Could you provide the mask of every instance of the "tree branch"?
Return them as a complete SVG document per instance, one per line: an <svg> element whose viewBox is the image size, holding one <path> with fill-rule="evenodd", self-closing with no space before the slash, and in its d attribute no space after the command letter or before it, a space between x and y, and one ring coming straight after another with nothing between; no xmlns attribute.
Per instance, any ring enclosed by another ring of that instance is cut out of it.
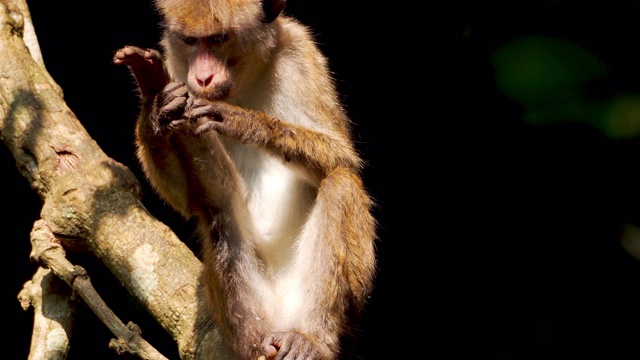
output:
<svg viewBox="0 0 640 360"><path fill-rule="evenodd" d="M210 358L220 348L222 341L207 314L199 278L202 264L171 230L148 213L140 201L140 184L128 168L105 155L64 102L59 88L30 52L38 47L27 47L24 42L25 22L21 9L28 9L24 0L0 0L0 83L0 130L4 144L13 155L18 169L43 201L41 218L56 237L80 243L100 259L125 287L176 341L182 359Z"/></svg>
<svg viewBox="0 0 640 360"><path fill-rule="evenodd" d="M131 322L127 327L104 302L92 285L89 276L83 268L72 264L66 259L64 249L49 230L43 220L37 220L31 233L32 252L31 256L33 260L39 263L44 267L51 269L55 275L62 279L79 295L98 317L111 331L117 337L117 341L112 341L111 346L120 354L127 352L134 354L143 359L153 360L167 359L140 336L140 330Z"/></svg>
<svg viewBox="0 0 640 360"><path fill-rule="evenodd" d="M65 359L69 350L69 343L75 318L77 301L72 297L70 288L60 279L55 276L50 270L40 267L30 281L26 282L18 297L23 309L27 310L30 306L34 309L34 322L31 341L29 360L60 360Z"/></svg>

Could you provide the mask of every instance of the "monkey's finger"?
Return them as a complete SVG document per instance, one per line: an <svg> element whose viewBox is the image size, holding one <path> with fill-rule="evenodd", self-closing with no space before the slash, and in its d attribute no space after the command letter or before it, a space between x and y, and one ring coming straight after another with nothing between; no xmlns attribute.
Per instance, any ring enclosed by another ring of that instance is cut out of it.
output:
<svg viewBox="0 0 640 360"><path fill-rule="evenodd" d="M183 97L175 97L168 102L164 104L160 110L161 113L164 114L172 113L184 108L186 104L187 99Z"/></svg>
<svg viewBox="0 0 640 360"><path fill-rule="evenodd" d="M211 130L218 131L219 127L219 123L212 121L210 121L207 117L206 119L207 121L203 124L198 126L194 131L195 135L200 135Z"/></svg>
<svg viewBox="0 0 640 360"><path fill-rule="evenodd" d="M179 82L171 82L167 84L163 90L163 93L168 94L175 92L175 91L180 89L180 92L183 92L186 96L187 90L186 85L183 84Z"/></svg>
<svg viewBox="0 0 640 360"><path fill-rule="evenodd" d="M207 102L207 105L197 106L195 104L190 107L186 112L185 110L185 116L191 119L196 119L202 117L208 117L214 121L222 121L220 113L215 106Z"/></svg>
<svg viewBox="0 0 640 360"><path fill-rule="evenodd" d="M181 126L187 122L188 121L183 119L180 119L171 121L167 124L167 128L171 130L174 130Z"/></svg>
<svg viewBox="0 0 640 360"><path fill-rule="evenodd" d="M192 107L199 107L206 106L212 104L208 100L200 98L195 98L192 103L191 106Z"/></svg>
<svg viewBox="0 0 640 360"><path fill-rule="evenodd" d="M150 61L154 61L159 63L163 61L162 59L162 55L158 50L149 48L145 50L143 56L146 60Z"/></svg>
<svg viewBox="0 0 640 360"><path fill-rule="evenodd" d="M164 102L170 102L177 98L181 98L186 99L188 95L188 90L186 86L180 83L171 83L164 88L163 92Z"/></svg>

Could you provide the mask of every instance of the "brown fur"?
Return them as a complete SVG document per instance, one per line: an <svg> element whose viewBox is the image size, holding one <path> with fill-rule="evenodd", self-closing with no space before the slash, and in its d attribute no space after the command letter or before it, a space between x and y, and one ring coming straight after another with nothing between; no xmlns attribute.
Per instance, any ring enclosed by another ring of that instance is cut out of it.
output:
<svg viewBox="0 0 640 360"><path fill-rule="evenodd" d="M138 156L150 182L165 200L187 218L195 217L202 240L205 286L210 308L233 354L240 359L334 359L342 354L341 341L351 333L370 293L375 272L375 221L371 214L372 202L358 173L363 165L350 136L350 122L341 106L325 59L313 42L307 28L285 15L275 16L281 9L282 1L234 0L157 0L158 8L165 18L164 55L130 46L116 52L115 63L130 66L140 86L143 106L136 128ZM167 84L163 91L155 90Z"/></svg>

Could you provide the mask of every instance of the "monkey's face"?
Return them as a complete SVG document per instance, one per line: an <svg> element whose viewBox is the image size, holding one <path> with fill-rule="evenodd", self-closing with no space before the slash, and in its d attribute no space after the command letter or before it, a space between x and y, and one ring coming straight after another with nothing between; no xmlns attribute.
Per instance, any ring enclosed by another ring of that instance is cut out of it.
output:
<svg viewBox="0 0 640 360"><path fill-rule="evenodd" d="M222 100L231 97L237 92L255 76L260 73L269 58L271 38L276 38L272 30L265 30L259 37L253 33L258 29L249 29L242 32L231 31L211 33L205 36L193 36L170 31L165 31L165 36L162 43L167 57L167 67L170 74L174 79L186 84L194 95L212 100ZM268 25L260 24L264 28L268 29Z"/></svg>
<svg viewBox="0 0 640 360"><path fill-rule="evenodd" d="M169 32L164 41L167 54L168 70L174 79L186 84L194 95L212 100L226 99L230 94L234 86L234 68L237 62L233 49L233 45L227 44L232 41L227 33L217 33L202 37L190 36Z"/></svg>
<svg viewBox="0 0 640 360"><path fill-rule="evenodd" d="M194 95L212 100L228 99L234 96L250 79L261 71L276 43L275 27L271 24L263 22L264 14L258 0L224 0L212 2L195 0L165 0L161 3L165 19L165 30L162 42L165 51L167 68L172 78L187 85ZM195 10L203 13L194 13Z"/></svg>

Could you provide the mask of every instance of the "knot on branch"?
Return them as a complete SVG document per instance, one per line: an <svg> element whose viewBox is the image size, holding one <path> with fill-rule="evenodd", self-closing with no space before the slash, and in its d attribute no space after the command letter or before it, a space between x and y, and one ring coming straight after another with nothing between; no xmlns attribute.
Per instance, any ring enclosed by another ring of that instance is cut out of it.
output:
<svg viewBox="0 0 640 360"><path fill-rule="evenodd" d="M118 355L122 355L129 352L128 347L127 341L123 339L111 339L108 344L109 348L115 351Z"/></svg>
<svg viewBox="0 0 640 360"><path fill-rule="evenodd" d="M31 260L38 264L44 268L50 269L58 276L64 280L67 284L71 286L75 278L82 275L86 276L84 269L78 269L71 264L66 258L65 251L61 244L44 220L40 219L35 222L30 235L31 239L32 249L30 256Z"/></svg>
<svg viewBox="0 0 640 360"><path fill-rule="evenodd" d="M141 337L142 332L140 327L136 324L130 321L127 325L127 329L121 333L119 338L115 339L111 339L109 343L109 348L110 348L120 355L127 353L137 353L140 346L140 341L143 341Z"/></svg>
<svg viewBox="0 0 640 360"><path fill-rule="evenodd" d="M3 33L7 32L11 35L23 37L24 31L24 18L19 8L12 2L0 2L0 25Z"/></svg>
<svg viewBox="0 0 640 360"><path fill-rule="evenodd" d="M63 257L65 256L64 250L54 235L46 224L44 220L40 219L35 222L30 235L32 249L30 255L30 260L35 263L41 264L43 267L48 268L48 259L57 253Z"/></svg>
<svg viewBox="0 0 640 360"><path fill-rule="evenodd" d="M127 323L127 328L133 332L139 335L141 335L142 331L139 325L135 324L135 323L130 321L130 322Z"/></svg>
<svg viewBox="0 0 640 360"><path fill-rule="evenodd" d="M77 265L73 266L73 270L70 274L70 278L72 285L75 280L80 279L85 280L89 280L88 274L86 270L82 267Z"/></svg>

